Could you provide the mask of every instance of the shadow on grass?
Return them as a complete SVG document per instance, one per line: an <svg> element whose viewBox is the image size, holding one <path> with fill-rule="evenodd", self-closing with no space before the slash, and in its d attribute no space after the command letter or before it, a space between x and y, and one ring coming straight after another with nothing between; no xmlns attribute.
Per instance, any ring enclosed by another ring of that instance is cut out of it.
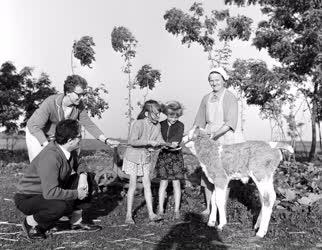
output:
<svg viewBox="0 0 322 250"><path fill-rule="evenodd" d="M107 190L104 192L99 193L94 196L92 200L90 208L86 209L83 213L85 221L90 222L99 217L105 216L109 214L111 212L118 206L120 201L123 200L123 196L121 194L122 190L123 192L123 187L119 185L110 185L112 186L108 186Z"/></svg>
<svg viewBox="0 0 322 250"><path fill-rule="evenodd" d="M180 223L173 226L167 234L167 235L162 238L158 245L155 249L159 250L168 249L228 249L225 245L221 240L216 229L208 227L202 219L201 215L194 213L189 212L185 214L184 220Z"/></svg>

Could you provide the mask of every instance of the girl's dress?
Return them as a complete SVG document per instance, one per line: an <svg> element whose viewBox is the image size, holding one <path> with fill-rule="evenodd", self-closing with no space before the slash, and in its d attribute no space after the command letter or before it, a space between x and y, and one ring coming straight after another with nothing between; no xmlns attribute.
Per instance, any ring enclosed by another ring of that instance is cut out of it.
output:
<svg viewBox="0 0 322 250"><path fill-rule="evenodd" d="M185 171L182 150L180 149L162 149L159 154L155 168L156 172L156 178L163 180L177 180L184 179ZM169 143L176 142L180 143L182 139L184 131L184 125L181 121L176 121L173 125L169 124L167 120L163 120L165 121L160 122L161 128L161 133L164 141Z"/></svg>
<svg viewBox="0 0 322 250"><path fill-rule="evenodd" d="M160 123L154 124L146 118L144 119L137 120L133 123L128 141L132 146L127 147L124 156L122 169L126 174L139 176L148 175L150 171L152 163L151 154L147 146L140 146L143 145L147 145L149 141L157 141L161 143L164 142L161 135Z"/></svg>

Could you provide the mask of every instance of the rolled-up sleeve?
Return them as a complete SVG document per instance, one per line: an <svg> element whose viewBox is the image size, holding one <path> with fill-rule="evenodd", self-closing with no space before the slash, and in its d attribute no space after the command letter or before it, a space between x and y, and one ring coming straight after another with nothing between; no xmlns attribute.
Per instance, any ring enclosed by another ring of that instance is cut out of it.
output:
<svg viewBox="0 0 322 250"><path fill-rule="evenodd" d="M207 95L205 96L204 96L200 104L196 117L195 116L194 126L199 126L197 127L205 128L206 124L206 107L207 97L209 95Z"/></svg>
<svg viewBox="0 0 322 250"><path fill-rule="evenodd" d="M143 120L135 120L131 128L130 134L128 139L128 143L133 146L143 146L147 145L148 142L146 138L142 138L143 128L144 124L142 124L143 122Z"/></svg>
<svg viewBox="0 0 322 250"><path fill-rule="evenodd" d="M234 131L235 131L237 125L238 117L238 101L236 97L231 93L229 92L225 92L227 93L224 98L223 102L224 108L223 106L224 114L224 124L228 126Z"/></svg>
<svg viewBox="0 0 322 250"><path fill-rule="evenodd" d="M49 99L46 99L33 114L29 119L27 123L27 126L31 134L35 136L39 142L41 144L43 144L46 140L47 142L46 136L43 130L45 126L49 119L50 115Z"/></svg>

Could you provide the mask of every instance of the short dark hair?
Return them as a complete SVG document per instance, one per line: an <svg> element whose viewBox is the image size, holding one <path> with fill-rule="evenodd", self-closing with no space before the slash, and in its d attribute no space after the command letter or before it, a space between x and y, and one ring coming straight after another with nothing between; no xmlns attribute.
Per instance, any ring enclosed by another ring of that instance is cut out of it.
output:
<svg viewBox="0 0 322 250"><path fill-rule="evenodd" d="M64 94L73 92L74 91L76 86L80 86L81 88L86 89L87 85L87 81L85 79L78 75L70 75L69 77L68 75L64 83Z"/></svg>
<svg viewBox="0 0 322 250"><path fill-rule="evenodd" d="M78 121L76 120L71 119L67 119L61 121L57 124L55 134L55 138L56 142L60 145L63 145L67 143L69 139L73 139L77 137L79 135L80 131L80 125Z"/></svg>

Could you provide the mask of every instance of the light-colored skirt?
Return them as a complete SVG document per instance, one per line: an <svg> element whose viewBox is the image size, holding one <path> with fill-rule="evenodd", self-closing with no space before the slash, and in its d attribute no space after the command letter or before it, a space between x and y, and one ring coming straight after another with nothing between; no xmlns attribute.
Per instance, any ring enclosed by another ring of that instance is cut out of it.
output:
<svg viewBox="0 0 322 250"><path fill-rule="evenodd" d="M140 164L129 161L125 158L123 159L122 172L123 170L126 174L139 176L148 175L150 174L151 163Z"/></svg>

